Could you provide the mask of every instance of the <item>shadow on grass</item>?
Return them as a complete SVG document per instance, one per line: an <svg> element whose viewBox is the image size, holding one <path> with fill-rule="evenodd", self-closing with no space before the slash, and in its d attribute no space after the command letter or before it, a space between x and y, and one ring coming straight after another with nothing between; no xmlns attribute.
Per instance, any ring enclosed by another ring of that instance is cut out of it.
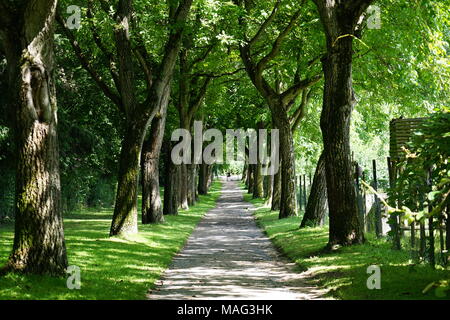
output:
<svg viewBox="0 0 450 320"><path fill-rule="evenodd" d="M292 217L280 220L277 212L263 206L265 200L253 199L251 195L245 195L244 198L259 208L254 212L258 223L281 252L297 265L297 271L305 273L313 283L329 290L329 295L335 298L344 299L376 299L380 300L401 299L450 299L450 292L447 292L447 296L436 296L434 289L425 294L421 292L431 283L440 280L450 279L450 269L435 270L425 264L414 266L410 264L410 254L408 250L397 251L392 249L390 243L384 239L377 239L371 234L366 234L367 240L365 244L339 248L337 251L324 250L328 241L328 229L324 227L299 229L301 217ZM368 290L367 285L367 280L371 274L367 274L367 268L371 265L378 265L381 269L381 290Z"/></svg>
<svg viewBox="0 0 450 320"><path fill-rule="evenodd" d="M81 267L81 290L71 290L67 289L65 278L55 278L44 276L9 274L0 279L0 299L145 299L146 290L153 288L155 282L170 263L173 257L182 247L196 225L207 211L213 208L220 193L221 183L215 182L208 196L200 196L200 201L194 206L176 216L165 216L166 221L160 224L152 225L139 225L139 234L124 238L108 237L112 214L111 210L106 209L96 210L89 209L66 215L64 221L65 235L69 264ZM5 263L12 247L13 237L13 225L0 226L0 266Z"/></svg>

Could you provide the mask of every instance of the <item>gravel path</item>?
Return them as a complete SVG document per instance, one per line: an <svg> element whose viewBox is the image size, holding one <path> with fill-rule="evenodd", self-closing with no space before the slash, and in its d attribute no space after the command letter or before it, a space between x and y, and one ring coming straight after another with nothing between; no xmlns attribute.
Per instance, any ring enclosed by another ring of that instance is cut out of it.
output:
<svg viewBox="0 0 450 320"><path fill-rule="evenodd" d="M207 213L190 237L184 248L174 259L170 267L165 273L155 289L147 295L149 299L219 299L223 300L238 299L268 299L272 300L281 299L285 300L298 299L319 299L323 293L319 289L307 285L302 275L292 271L293 265L286 262L278 254L270 241L257 226L251 212L255 209L251 203L243 201L243 192L236 181L226 181L224 185L216 207Z"/></svg>

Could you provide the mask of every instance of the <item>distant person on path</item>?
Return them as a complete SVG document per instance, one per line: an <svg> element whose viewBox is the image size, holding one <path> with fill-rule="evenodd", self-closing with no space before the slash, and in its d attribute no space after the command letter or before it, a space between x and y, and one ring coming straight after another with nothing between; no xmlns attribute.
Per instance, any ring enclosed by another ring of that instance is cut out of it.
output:
<svg viewBox="0 0 450 320"><path fill-rule="evenodd" d="M227 181L230 181L231 173L229 172L227 172Z"/></svg>

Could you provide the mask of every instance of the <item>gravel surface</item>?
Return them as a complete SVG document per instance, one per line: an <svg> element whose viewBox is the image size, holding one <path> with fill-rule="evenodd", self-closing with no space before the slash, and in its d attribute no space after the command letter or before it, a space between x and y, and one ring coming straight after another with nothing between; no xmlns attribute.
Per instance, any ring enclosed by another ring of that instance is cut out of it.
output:
<svg viewBox="0 0 450 320"><path fill-rule="evenodd" d="M219 299L223 300L238 299L251 299L255 300L266 299L274 300L279 299L287 300L298 299L320 299L323 294L321 290L306 283L305 276L292 270L293 264L280 257L273 245L256 224L252 212L256 208L251 204L242 200L244 190L240 189L236 181L225 181L216 207L208 212L191 235L182 251L175 257L171 265L153 291L148 294L148 299Z"/></svg>

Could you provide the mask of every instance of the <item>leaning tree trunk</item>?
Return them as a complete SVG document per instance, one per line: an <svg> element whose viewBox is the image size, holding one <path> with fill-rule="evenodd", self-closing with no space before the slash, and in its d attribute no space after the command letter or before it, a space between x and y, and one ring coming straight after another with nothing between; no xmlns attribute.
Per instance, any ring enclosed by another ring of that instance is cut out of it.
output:
<svg viewBox="0 0 450 320"><path fill-rule="evenodd" d="M8 71L11 99L10 107L15 114L15 132L17 160L16 167L15 233L12 251L4 271L14 271L40 274L63 275L68 264L67 260L60 203L60 192L59 157L57 130L57 107L54 77L53 37L54 33L54 19L57 1L49 1L37 0L12 9L7 13L11 15L11 25L5 29L0 29L0 39L3 43L8 63Z"/></svg>
<svg viewBox="0 0 450 320"><path fill-rule="evenodd" d="M325 157L323 153L322 153L317 164L316 170L314 176L311 191L309 196L305 213L301 223L300 228L311 227L316 227L320 225L324 218L326 209L326 188L325 165Z"/></svg>
<svg viewBox="0 0 450 320"><path fill-rule="evenodd" d="M355 101L352 83L352 43L355 30L361 15L372 1L368 0L355 1L351 3L337 1L332 3L325 0L315 0L325 31L327 46L327 53L322 60L325 82L324 86L323 107L320 123L323 137L326 168L326 178L330 225L328 245L331 249L334 245L348 245L362 243L364 239L363 231L359 222L356 195L353 180L349 138L351 114Z"/></svg>
<svg viewBox="0 0 450 320"><path fill-rule="evenodd" d="M143 140L146 129L145 121L141 118L141 121L130 121L125 134L122 144L119 163L118 188L117 190L115 206L112 223L110 231L110 236L129 234L134 234L138 232L137 221L137 190L140 165L140 159Z"/></svg>
<svg viewBox="0 0 450 320"><path fill-rule="evenodd" d="M159 115L154 117L151 125L149 138L144 142L142 154L142 223L144 224L164 222L164 220L160 193L159 178L159 160L161 151L161 147L164 134L165 123L166 119L165 112L161 112Z"/></svg>

